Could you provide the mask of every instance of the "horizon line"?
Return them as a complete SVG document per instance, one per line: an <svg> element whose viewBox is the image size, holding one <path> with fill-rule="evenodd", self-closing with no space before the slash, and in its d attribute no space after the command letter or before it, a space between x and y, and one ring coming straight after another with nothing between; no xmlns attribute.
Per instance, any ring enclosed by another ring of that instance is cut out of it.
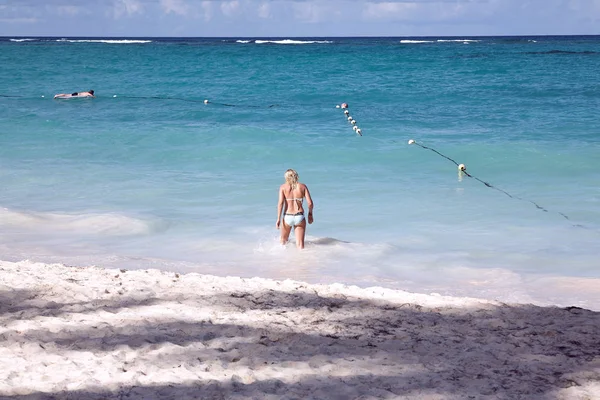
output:
<svg viewBox="0 0 600 400"><path fill-rule="evenodd" d="M464 38L478 38L509 37L571 37L573 36L586 37L600 36L600 34L527 34L523 35L517 34L487 35L404 35L392 36L386 35L382 36L374 35L344 36L296 36L292 35L274 36L116 36L112 35L104 36L81 36L59 35L0 35L0 38L93 38L132 38L139 39L143 38L166 39L237 39L242 38L246 39L283 38L338 38L342 39L357 38L436 38L441 37Z"/></svg>

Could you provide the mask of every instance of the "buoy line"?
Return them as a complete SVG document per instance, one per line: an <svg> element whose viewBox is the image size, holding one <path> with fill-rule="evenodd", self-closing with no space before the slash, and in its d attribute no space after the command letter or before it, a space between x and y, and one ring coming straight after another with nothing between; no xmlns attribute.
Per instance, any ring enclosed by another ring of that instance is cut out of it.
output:
<svg viewBox="0 0 600 400"><path fill-rule="evenodd" d="M541 206L537 203L531 200L525 199L515 195L513 195L504 190L497 187L489 183L484 181L473 175L468 172L467 171L465 164L460 163L460 164L453 159L430 147L421 144L412 139L411 138L408 142L409 145L416 145L424 149L429 150L452 162L457 166L459 177L463 174L468 177L474 179L483 184L487 187L494 189L502 193L511 198L531 203L538 209L544 212L550 212L549 210ZM571 219L565 214L561 212L555 212L560 215L567 220L571 221ZM576 227L590 229L580 224L576 224L572 223Z"/></svg>
<svg viewBox="0 0 600 400"><path fill-rule="evenodd" d="M207 99L202 100L178 97L164 96L138 96L122 95L114 94L110 97L115 98L138 99L163 100L171 100L189 102L195 103L199 103L228 107L258 108L270 108L279 107L279 104L259 105L255 105L233 104L217 102L210 101ZM26 98L26 96L20 95L12 95L0 94L0 97L5 98ZM41 95L42 99L46 96Z"/></svg>
<svg viewBox="0 0 600 400"><path fill-rule="evenodd" d="M356 121L350 114L347 103L343 103L340 105L336 105L336 108L338 108L342 109L344 114L346 117L347 121L351 124L353 131L359 135L360 136L362 136L362 130L357 126L357 122Z"/></svg>
<svg viewBox="0 0 600 400"><path fill-rule="evenodd" d="M119 96L115 94L113 98L117 97L135 99L150 99L171 100L188 101L186 102L202 103L206 105L215 105L227 107L233 107L256 108L269 108L278 107L278 104L262 105L250 105L232 104L209 101L208 99L201 100L182 98L178 97L156 96Z"/></svg>

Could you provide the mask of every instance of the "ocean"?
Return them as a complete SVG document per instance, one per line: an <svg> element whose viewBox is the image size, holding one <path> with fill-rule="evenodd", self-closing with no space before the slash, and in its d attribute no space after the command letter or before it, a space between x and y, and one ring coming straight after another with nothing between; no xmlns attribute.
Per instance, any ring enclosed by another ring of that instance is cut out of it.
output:
<svg viewBox="0 0 600 400"><path fill-rule="evenodd" d="M379 286L421 293L473 297L543 305L576 306L600 310L600 78L600 36L535 37L334 38L0 38L0 260L133 269L147 268L218 275L300 280L315 283L341 283L363 287ZM297 170L315 200L314 223L307 228L307 249L280 246L276 226L278 188L288 167ZM95 99L54 100L54 94L94 89ZM348 103L348 116L338 105Z"/></svg>

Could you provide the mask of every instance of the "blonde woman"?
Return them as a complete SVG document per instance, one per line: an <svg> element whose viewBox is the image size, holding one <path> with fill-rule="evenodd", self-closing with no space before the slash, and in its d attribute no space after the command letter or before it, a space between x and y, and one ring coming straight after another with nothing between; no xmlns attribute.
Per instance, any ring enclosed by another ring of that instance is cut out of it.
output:
<svg viewBox="0 0 600 400"><path fill-rule="evenodd" d="M288 241L292 228L294 229L296 240L296 244L299 249L303 249L304 245L306 226L306 220L304 214L303 202L306 197L308 209L308 214L307 219L309 224L313 224L313 202L308 187L304 184L299 182L298 174L294 169L289 169L284 173L285 183L280 186L279 190L278 215L276 225L277 229L281 229L281 243L285 245ZM282 218L283 214L283 226L281 226Z"/></svg>

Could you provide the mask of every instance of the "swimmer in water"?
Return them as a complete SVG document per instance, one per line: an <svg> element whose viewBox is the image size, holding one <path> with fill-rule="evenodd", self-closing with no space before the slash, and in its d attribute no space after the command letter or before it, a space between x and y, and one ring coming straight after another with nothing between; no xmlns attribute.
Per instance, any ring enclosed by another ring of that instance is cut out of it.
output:
<svg viewBox="0 0 600 400"><path fill-rule="evenodd" d="M68 98L79 97L83 98L84 97L88 97L95 98L94 94L94 90L90 90L88 91L80 92L76 92L69 94L60 93L62 94L56 94L53 99L62 98Z"/></svg>

